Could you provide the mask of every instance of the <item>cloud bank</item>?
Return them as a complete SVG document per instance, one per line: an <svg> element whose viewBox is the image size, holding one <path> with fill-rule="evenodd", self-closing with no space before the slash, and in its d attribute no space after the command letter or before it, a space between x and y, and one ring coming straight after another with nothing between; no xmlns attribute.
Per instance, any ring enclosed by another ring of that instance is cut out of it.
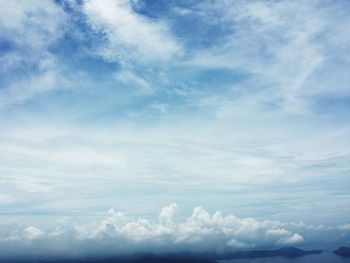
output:
<svg viewBox="0 0 350 263"><path fill-rule="evenodd" d="M322 225L316 226L299 223L285 223L274 220L261 220L250 217L242 218L238 217L233 214L224 215L218 211L210 213L201 207L194 208L190 216L183 219L179 218L178 207L175 203L162 208L157 218L136 218L128 217L124 213L109 209L106 215L99 220L83 223L74 222L48 227L44 230L34 226L21 226L4 228L4 224L1 227L2 237L0 241L0 251L3 258L14 256L21 256L80 257L103 256L122 256L149 253L159 254L184 252L189 253L222 254L238 251L262 249L271 249L290 246L313 248L324 246L327 239L332 239L330 250L337 244L345 244L350 235L348 225L331 227Z"/></svg>
<svg viewBox="0 0 350 263"><path fill-rule="evenodd" d="M57 226L52 229L43 230L33 226L29 226L8 232L1 240L2 253L19 253L28 252L29 248L34 248L35 253L44 254L59 248L60 255L71 255L75 253L81 253L81 255L98 254L121 255L131 253L139 253L184 252L221 253L240 250L258 248L267 248L283 246L302 245L305 240L300 234L288 229L280 221L260 220L252 218L239 218L232 214L225 216L219 211L211 214L201 207L196 207L193 211L191 216L181 222L177 218L177 204L172 204L162 209L157 220L153 220L142 218L132 219L113 209L109 210L106 217L99 222L84 224L73 224L70 228ZM13 251L8 250L10 246L17 248Z"/></svg>

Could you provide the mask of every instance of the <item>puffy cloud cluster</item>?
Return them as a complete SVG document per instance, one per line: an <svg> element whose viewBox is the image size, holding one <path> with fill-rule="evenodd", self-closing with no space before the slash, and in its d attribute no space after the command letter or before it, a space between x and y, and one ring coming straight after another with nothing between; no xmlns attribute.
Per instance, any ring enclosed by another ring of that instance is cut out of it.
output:
<svg viewBox="0 0 350 263"><path fill-rule="evenodd" d="M281 221L259 220L252 218L239 218L232 214L225 216L220 212L210 213L200 207L194 209L192 215L182 222L176 223L177 205L173 204L163 208L155 222L144 218L130 219L120 212L110 209L106 218L97 223L81 225L74 225L71 230L58 228L45 232L35 227L31 226L11 234L6 238L5 242L27 242L31 242L35 245L41 244L44 248L51 245L51 249L63 241L68 244L62 251L66 253L72 253L72 251L80 251L80 253L106 253L155 252L174 252L178 251L199 252L214 252L219 253L236 250L269 247L276 247L290 245L301 245L304 240L301 235L285 228Z"/></svg>
<svg viewBox="0 0 350 263"><path fill-rule="evenodd" d="M146 219L128 220L125 215L112 209L108 213L108 217L100 222L99 227L79 226L75 227L78 239L98 239L106 237L120 238L134 244L147 244L152 243L159 246L169 245L174 246L189 246L193 249L206 251L210 249L219 251L223 249L252 248L262 246L289 245L298 244L304 241L302 236L298 234L283 228L282 224L277 221L264 220L260 221L253 218L238 218L232 214L225 216L220 212L216 211L213 215L200 207L194 209L192 215L183 222L179 223L175 223L174 219L177 209L177 204L173 204L162 209L160 214L158 223L153 223Z"/></svg>
<svg viewBox="0 0 350 263"><path fill-rule="evenodd" d="M45 232L33 226L29 226L19 231L16 231L12 233L7 237L6 238L7 241L26 240L33 240L42 237Z"/></svg>

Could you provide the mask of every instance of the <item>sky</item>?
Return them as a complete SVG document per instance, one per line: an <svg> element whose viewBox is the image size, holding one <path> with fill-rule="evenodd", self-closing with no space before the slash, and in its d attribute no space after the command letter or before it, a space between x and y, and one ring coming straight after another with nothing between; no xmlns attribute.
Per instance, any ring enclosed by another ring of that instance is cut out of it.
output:
<svg viewBox="0 0 350 263"><path fill-rule="evenodd" d="M332 248L350 243L350 31L350 1L311 0L307 1L269 0L265 1L217 0L0 0L0 250L3 254L50 253L82 255L88 253L130 253L148 251L227 251L242 249L288 246Z"/></svg>

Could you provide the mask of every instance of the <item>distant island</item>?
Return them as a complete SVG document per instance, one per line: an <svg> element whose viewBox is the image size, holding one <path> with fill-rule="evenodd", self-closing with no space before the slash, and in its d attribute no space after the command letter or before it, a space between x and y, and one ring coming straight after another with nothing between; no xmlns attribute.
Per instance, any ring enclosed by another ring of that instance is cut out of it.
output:
<svg viewBox="0 0 350 263"><path fill-rule="evenodd" d="M13 259L15 258L0 259L0 263L180 263L217 263L215 260L206 258L201 256L194 256L172 255L168 254L164 255L158 255L149 254L145 255L139 255L123 257L118 256L114 257L95 257L73 258L29 258Z"/></svg>
<svg viewBox="0 0 350 263"><path fill-rule="evenodd" d="M254 258L275 257L282 257L293 258L300 257L313 254L319 254L323 252L322 250L311 250L307 251L293 247L284 247L286 248L282 248L273 250L256 250L246 251L234 252L220 257L215 259L233 259Z"/></svg>
<svg viewBox="0 0 350 263"><path fill-rule="evenodd" d="M307 251L292 247L283 248L272 250L260 250L240 251L222 254L220 255L213 253L180 253L158 254L147 254L122 257L112 257L106 258L92 257L75 259L71 258L64 258L34 259L21 259L7 258L6 260L0 259L0 262L13 263L29 263L29 262L33 263L37 262L44 263L59 263L63 262L78 263L82 263L87 262L92 263L111 263L115 262L122 263L179 263L177 262L186 263L215 263L219 260L249 259L255 258L276 257L282 257L293 258L300 257L312 254L318 254L322 253L322 250L311 250ZM335 255L338 250L342 253L346 250L349 256L350 248L341 248L335 251L334 250Z"/></svg>
<svg viewBox="0 0 350 263"><path fill-rule="evenodd" d="M350 257L350 247L341 247L337 249L338 250L333 251L333 253L339 256L346 257Z"/></svg>

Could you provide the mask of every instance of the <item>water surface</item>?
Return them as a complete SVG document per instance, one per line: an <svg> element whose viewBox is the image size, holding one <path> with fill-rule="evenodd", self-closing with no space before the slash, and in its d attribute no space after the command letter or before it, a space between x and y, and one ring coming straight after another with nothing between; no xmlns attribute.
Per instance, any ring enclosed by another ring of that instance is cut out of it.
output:
<svg viewBox="0 0 350 263"><path fill-rule="evenodd" d="M350 258L346 258L338 256L328 252L325 252L321 254L308 255L301 257L290 259L291 258L279 257L268 257L264 258L248 259L244 259L224 260L220 260L217 262L222 263L341 263L350 262Z"/></svg>

